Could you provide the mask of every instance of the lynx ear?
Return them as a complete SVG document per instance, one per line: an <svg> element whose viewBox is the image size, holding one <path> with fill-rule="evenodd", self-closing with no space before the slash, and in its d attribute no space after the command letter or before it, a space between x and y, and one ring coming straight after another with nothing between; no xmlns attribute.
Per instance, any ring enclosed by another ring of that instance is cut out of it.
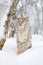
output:
<svg viewBox="0 0 43 65"><path fill-rule="evenodd" d="M28 17L27 17L23 19L27 20L25 21L28 21Z"/></svg>
<svg viewBox="0 0 43 65"><path fill-rule="evenodd" d="M17 18L17 20L20 20L22 18Z"/></svg>

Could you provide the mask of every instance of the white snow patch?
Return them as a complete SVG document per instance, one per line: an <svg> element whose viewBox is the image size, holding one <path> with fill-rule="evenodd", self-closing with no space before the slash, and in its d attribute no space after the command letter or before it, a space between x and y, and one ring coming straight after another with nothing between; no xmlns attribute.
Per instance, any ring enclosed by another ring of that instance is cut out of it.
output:
<svg viewBox="0 0 43 65"><path fill-rule="evenodd" d="M23 53L19 55L16 54L16 46L17 48L16 35L15 38L11 38L9 39L8 37L3 48L1 52L0 50L0 65L43 65L43 37L42 37L39 35L32 35L32 47L33 48L29 49Z"/></svg>

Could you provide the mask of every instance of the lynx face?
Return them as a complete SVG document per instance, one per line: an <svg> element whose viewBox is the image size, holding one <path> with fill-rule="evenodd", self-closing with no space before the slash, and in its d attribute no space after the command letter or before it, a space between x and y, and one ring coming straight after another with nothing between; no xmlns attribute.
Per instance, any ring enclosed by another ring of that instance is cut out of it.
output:
<svg viewBox="0 0 43 65"><path fill-rule="evenodd" d="M29 18L19 18L17 19L18 21L18 25L20 26L24 26L28 19Z"/></svg>

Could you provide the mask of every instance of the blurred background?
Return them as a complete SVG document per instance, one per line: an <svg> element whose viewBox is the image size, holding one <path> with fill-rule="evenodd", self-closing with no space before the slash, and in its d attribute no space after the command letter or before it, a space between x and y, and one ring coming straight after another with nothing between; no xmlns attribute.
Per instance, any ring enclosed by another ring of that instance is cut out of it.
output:
<svg viewBox="0 0 43 65"><path fill-rule="evenodd" d="M39 34L43 35L43 0L20 0L16 8L16 15L17 17L21 17L21 15L24 17L28 17L29 19L28 18L28 22L30 29L30 33L33 34ZM14 0L0 0L0 25L1 27L1 23L5 21L2 21L3 17L4 15L5 17L5 12L7 14L8 13L8 9L9 9L11 5ZM14 22L14 24L15 24L15 23Z"/></svg>

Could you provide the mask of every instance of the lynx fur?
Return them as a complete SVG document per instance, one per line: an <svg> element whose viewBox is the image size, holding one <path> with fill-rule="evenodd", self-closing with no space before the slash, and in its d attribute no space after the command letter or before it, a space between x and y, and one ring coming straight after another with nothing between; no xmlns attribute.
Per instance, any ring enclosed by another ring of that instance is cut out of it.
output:
<svg viewBox="0 0 43 65"><path fill-rule="evenodd" d="M17 18L17 53L19 54L32 47L31 40L31 36L29 32L28 22L28 18Z"/></svg>

